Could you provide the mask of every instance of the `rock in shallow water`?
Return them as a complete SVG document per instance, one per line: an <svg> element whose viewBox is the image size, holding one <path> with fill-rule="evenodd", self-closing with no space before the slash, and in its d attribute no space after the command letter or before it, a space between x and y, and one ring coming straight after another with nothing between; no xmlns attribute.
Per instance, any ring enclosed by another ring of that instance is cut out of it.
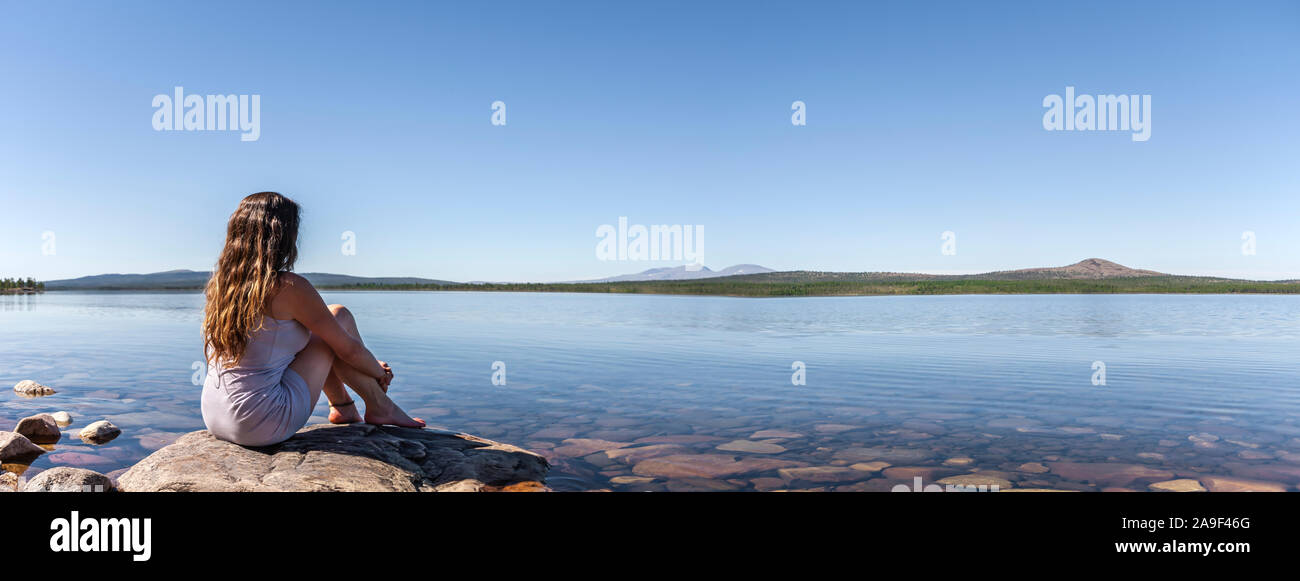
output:
<svg viewBox="0 0 1300 581"><path fill-rule="evenodd" d="M827 466L813 466L815 467L792 468L785 468L778 470L779 475L787 482L836 483L863 480L868 476L864 472L849 467Z"/></svg>
<svg viewBox="0 0 1300 581"><path fill-rule="evenodd" d="M26 417L19 421L14 431L25 436L34 443L43 444L50 444L58 442L62 435L54 417L50 414L43 414Z"/></svg>
<svg viewBox="0 0 1300 581"><path fill-rule="evenodd" d="M21 463L25 460L31 460L45 453L45 450L36 445L23 435L15 432L0 432L0 462L7 462L16 461Z"/></svg>
<svg viewBox="0 0 1300 581"><path fill-rule="evenodd" d="M32 397L50 395L56 392L52 388L43 385L31 380L24 380L17 383L13 388L16 393L23 396Z"/></svg>
<svg viewBox="0 0 1300 581"><path fill-rule="evenodd" d="M743 457L738 460L731 455L707 454L679 454L647 459L635 465L633 471L636 475L677 479L697 477L702 478L721 478L754 472L806 466L805 463L779 460L763 457Z"/></svg>
<svg viewBox="0 0 1300 581"><path fill-rule="evenodd" d="M1049 462L1050 471L1067 480L1092 483L1105 487L1122 487L1140 479L1168 479L1174 476L1172 472L1140 465L1117 463L1055 462Z"/></svg>
<svg viewBox="0 0 1300 581"><path fill-rule="evenodd" d="M56 467L42 472L27 482L21 491L26 492L107 492L115 489L111 479L100 473L85 469L69 467Z"/></svg>
<svg viewBox="0 0 1300 581"><path fill-rule="evenodd" d="M749 440L737 440L717 446L717 450L764 454L777 454L786 451L784 447L773 443L757 442Z"/></svg>
<svg viewBox="0 0 1300 581"><path fill-rule="evenodd" d="M1202 487L1199 481L1194 479L1176 479L1167 481L1157 482L1150 484L1148 488L1153 491L1160 492L1205 492L1206 488Z"/></svg>
<svg viewBox="0 0 1300 581"><path fill-rule="evenodd" d="M1009 489L1013 486L1011 482L1003 478L999 477L974 473L970 474L949 477L938 480L938 484L945 485L958 486L966 488L977 488L982 486L990 489Z"/></svg>
<svg viewBox="0 0 1300 581"><path fill-rule="evenodd" d="M106 443L114 439L121 434L121 430L110 422L106 420L100 420L87 426L80 431L79 436L84 442L94 444L101 444Z"/></svg>
<svg viewBox="0 0 1300 581"><path fill-rule="evenodd" d="M304 428L289 440L273 446L249 448L216 439L205 431L191 432L139 462L119 478L119 488L124 491L475 491L503 489L514 483L544 480L549 465L544 457L513 446L458 433L362 424L340 425L319 424Z"/></svg>
<svg viewBox="0 0 1300 581"><path fill-rule="evenodd" d="M1246 479L1216 476L1204 476L1200 479L1212 492L1287 492L1286 486L1279 483Z"/></svg>

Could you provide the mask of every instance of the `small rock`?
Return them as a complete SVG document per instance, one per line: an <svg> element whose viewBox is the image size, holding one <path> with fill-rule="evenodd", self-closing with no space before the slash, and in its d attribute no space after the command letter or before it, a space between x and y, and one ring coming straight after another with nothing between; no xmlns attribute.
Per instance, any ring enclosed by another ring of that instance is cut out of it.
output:
<svg viewBox="0 0 1300 581"><path fill-rule="evenodd" d="M1050 466L1052 472L1067 480L1082 482L1090 482L1103 487L1124 487L1136 480L1145 478L1154 479L1169 479L1173 477L1172 472L1141 465L1117 463L1055 462L1050 462Z"/></svg>
<svg viewBox="0 0 1300 581"><path fill-rule="evenodd" d="M87 426L80 431L79 436L84 442L94 444L104 444L114 439L121 434L121 430L107 420L100 420Z"/></svg>
<svg viewBox="0 0 1300 581"><path fill-rule="evenodd" d="M22 380L14 386L14 391L21 396L33 397L50 395L56 392L52 388L43 385L31 380Z"/></svg>
<svg viewBox="0 0 1300 581"><path fill-rule="evenodd" d="M669 491L676 492L714 492L731 491L739 489L740 487L725 481L694 477L686 477L688 478L675 479L668 481L666 486Z"/></svg>
<svg viewBox="0 0 1300 581"><path fill-rule="evenodd" d="M1160 492L1205 492L1206 488L1202 487L1199 481L1194 479L1177 479L1153 483L1149 485L1149 490Z"/></svg>
<svg viewBox="0 0 1300 581"><path fill-rule="evenodd" d="M1040 463L1036 462L1026 463L1020 465L1017 470L1030 473L1045 473L1049 471L1047 467Z"/></svg>
<svg viewBox="0 0 1300 581"><path fill-rule="evenodd" d="M18 461L23 464L22 460L29 460L45 453L45 450L33 443L27 437L15 432L0 432L0 462L9 462Z"/></svg>
<svg viewBox="0 0 1300 581"><path fill-rule="evenodd" d="M552 490L540 481L523 481L499 486L489 485L485 485L478 491L483 492L504 492L508 493L523 492L549 492Z"/></svg>
<svg viewBox="0 0 1300 581"><path fill-rule="evenodd" d="M635 485L648 484L654 481L654 478L634 476L625 476L618 476L611 479L611 483L621 485Z"/></svg>
<svg viewBox="0 0 1300 581"><path fill-rule="evenodd" d="M847 467L827 466L787 468L777 470L781 478L789 482L800 481L819 483L850 482L863 479L865 475L860 471Z"/></svg>
<svg viewBox="0 0 1300 581"><path fill-rule="evenodd" d="M972 464L974 461L974 459L967 457L955 457L953 458L949 458L942 463L947 466L966 466Z"/></svg>
<svg viewBox="0 0 1300 581"><path fill-rule="evenodd" d="M17 491L18 479L18 475L12 472L4 471L0 471L0 492L13 492Z"/></svg>
<svg viewBox="0 0 1300 581"><path fill-rule="evenodd" d="M628 464L635 464L645 459L672 454L685 453L689 451L687 447L674 444L653 444L644 446L611 449L595 455L603 455L611 460L615 460Z"/></svg>
<svg viewBox="0 0 1300 581"><path fill-rule="evenodd" d="M71 424L73 420L72 416L67 411L58 411L50 414L58 426L63 427Z"/></svg>
<svg viewBox="0 0 1300 581"><path fill-rule="evenodd" d="M1279 483L1218 476L1205 476L1201 479L1211 492L1285 492L1287 489L1285 485Z"/></svg>
<svg viewBox="0 0 1300 581"><path fill-rule="evenodd" d="M978 474L965 474L967 475L952 476L938 480L938 484L967 487L975 487L984 486L991 489L996 486L999 489L1008 489L1012 487L1012 483L1005 479L997 477Z"/></svg>
<svg viewBox="0 0 1300 581"><path fill-rule="evenodd" d="M777 454L786 451L784 447L777 444L769 443L757 442L749 440L737 440L717 446L717 449L725 451L742 452L764 454Z"/></svg>
<svg viewBox="0 0 1300 581"><path fill-rule="evenodd" d="M1269 453L1251 449L1246 449L1237 453L1238 457L1249 460L1259 460L1272 459L1273 455Z"/></svg>
<svg viewBox="0 0 1300 581"><path fill-rule="evenodd" d="M56 443L62 436L54 417L50 414L39 414L27 417L19 421L14 431L25 436L34 443L43 444L49 444Z"/></svg>
<svg viewBox="0 0 1300 581"><path fill-rule="evenodd" d="M739 459L729 455L709 454L679 454L647 459L635 465L632 471L638 475L674 479L697 477L702 478L724 478L749 473L803 466L800 463L761 457L743 457Z"/></svg>
<svg viewBox="0 0 1300 581"><path fill-rule="evenodd" d="M562 441L563 446L559 446L554 449L555 453L567 457L580 457L603 451L627 447L633 444L626 442L616 442L598 439L579 438L575 439L571 438Z"/></svg>
<svg viewBox="0 0 1300 581"><path fill-rule="evenodd" d="M70 467L56 467L42 472L27 482L22 491L27 492L102 492L115 490L113 483L107 476L90 470Z"/></svg>
<svg viewBox="0 0 1300 581"><path fill-rule="evenodd" d="M877 461L875 462L861 462L850 465L849 467L855 470L870 472L877 472L891 466L889 462Z"/></svg>

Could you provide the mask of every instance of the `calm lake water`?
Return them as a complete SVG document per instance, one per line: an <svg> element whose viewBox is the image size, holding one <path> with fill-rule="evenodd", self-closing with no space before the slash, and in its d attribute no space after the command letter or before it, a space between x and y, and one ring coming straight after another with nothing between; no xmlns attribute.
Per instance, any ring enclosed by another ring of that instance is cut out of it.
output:
<svg viewBox="0 0 1300 581"><path fill-rule="evenodd" d="M761 299L583 294L330 292L324 298L350 306L373 353L392 364L397 375L390 392L403 407L434 425L519 445L546 455L554 464L548 484L558 490L881 490L969 474L1002 487L1082 490L1147 489L1150 484L1183 478L1213 490L1248 488L1296 490L1300 473L1300 297L1133 295L868 297ZM201 359L199 327L203 297L197 293L50 293L36 296L0 296L0 429L9 430L27 414L65 410L75 417L61 442L27 469L26 477L56 465L82 466L113 475L186 432L203 428L193 364ZM123 429L122 436L103 446L84 445L75 435L84 424L106 418ZM21 399L7 387L26 378L51 386L57 395ZM506 386L492 385L494 360L506 365ZM795 361L804 365L805 384L792 383ZM1104 363L1105 385L1095 385L1094 362ZM311 422L324 422L324 398Z"/></svg>

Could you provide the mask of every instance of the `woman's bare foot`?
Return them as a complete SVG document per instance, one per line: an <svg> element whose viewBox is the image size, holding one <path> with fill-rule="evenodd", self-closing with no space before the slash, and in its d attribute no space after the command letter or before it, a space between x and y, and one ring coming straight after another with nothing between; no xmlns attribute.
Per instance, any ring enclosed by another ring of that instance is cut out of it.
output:
<svg viewBox="0 0 1300 581"><path fill-rule="evenodd" d="M385 396L385 402L375 406L367 406L364 419L366 423L380 425L392 425L404 427L421 428L425 427L425 423L422 419L409 417L395 402Z"/></svg>
<svg viewBox="0 0 1300 581"><path fill-rule="evenodd" d="M328 419L330 423L337 424L347 424L356 423L362 421L362 417L355 404L350 402L337 407L331 404Z"/></svg>

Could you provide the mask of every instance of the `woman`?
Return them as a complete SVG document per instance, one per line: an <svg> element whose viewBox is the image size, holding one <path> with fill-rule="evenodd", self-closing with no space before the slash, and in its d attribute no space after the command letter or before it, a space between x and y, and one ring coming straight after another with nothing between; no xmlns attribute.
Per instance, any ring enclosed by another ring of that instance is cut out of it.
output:
<svg viewBox="0 0 1300 581"><path fill-rule="evenodd" d="M284 441L305 425L323 390L330 404L329 422L352 423L363 419L343 385L351 387L365 402L364 422L423 428L424 421L407 416L385 393L394 376L391 367L375 358L362 342L353 316L343 305L326 305L311 283L291 271L296 260L300 207L292 200L275 192L262 192L245 197L229 220L226 242L207 287L203 337L209 367L201 402L202 415L209 432L218 438L247 446L264 446Z"/></svg>

